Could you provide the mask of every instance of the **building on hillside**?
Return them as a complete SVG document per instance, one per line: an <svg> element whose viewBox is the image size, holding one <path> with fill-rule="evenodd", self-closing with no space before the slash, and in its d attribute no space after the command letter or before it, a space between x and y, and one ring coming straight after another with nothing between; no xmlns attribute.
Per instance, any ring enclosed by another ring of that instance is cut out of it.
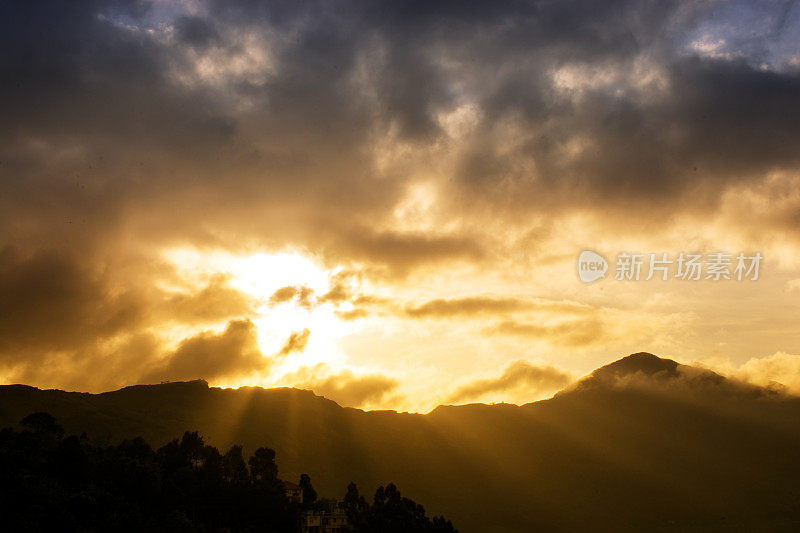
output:
<svg viewBox="0 0 800 533"><path fill-rule="evenodd" d="M340 533L346 530L347 524L347 516L343 509L336 508L331 510L310 510L305 512L303 516L301 531L303 533Z"/></svg>
<svg viewBox="0 0 800 533"><path fill-rule="evenodd" d="M282 481L284 491L287 498L290 503L302 503L302 490L300 486L291 482L286 481Z"/></svg>

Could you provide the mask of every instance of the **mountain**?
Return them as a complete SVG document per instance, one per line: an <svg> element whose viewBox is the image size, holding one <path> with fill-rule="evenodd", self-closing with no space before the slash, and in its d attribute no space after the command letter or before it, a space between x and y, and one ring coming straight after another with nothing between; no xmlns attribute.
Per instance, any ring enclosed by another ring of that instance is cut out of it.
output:
<svg viewBox="0 0 800 533"><path fill-rule="evenodd" d="M220 449L239 442L251 451L260 445L275 448L281 477L294 480L307 471L322 495L340 497L349 480L355 481L366 494L391 480L415 500L426 502L431 513L447 515L462 532L605 531L800 531L800 462L796 459L800 444L800 399L779 392L734 381L711 372L640 352L598 369L552 398L520 406L506 404L441 406L426 415L344 408L309 391L293 389L217 389L202 381L135 386L100 395L39 389L20 385L0 386L0 427L11 426L31 411L44 410L54 415L69 432L85 432L92 438L111 442L140 435L156 446L180 435L185 429L196 429Z"/></svg>
<svg viewBox="0 0 800 533"><path fill-rule="evenodd" d="M595 379L601 379L622 378L633 375L641 374L647 376L676 377L678 373L678 368L683 366L672 360L661 358L649 353L639 352L628 356L595 370L589 377Z"/></svg>

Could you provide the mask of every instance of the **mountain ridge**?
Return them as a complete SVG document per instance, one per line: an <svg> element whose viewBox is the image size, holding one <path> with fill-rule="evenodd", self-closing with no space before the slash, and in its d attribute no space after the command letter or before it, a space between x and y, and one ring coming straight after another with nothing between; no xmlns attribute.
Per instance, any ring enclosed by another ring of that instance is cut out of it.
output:
<svg viewBox="0 0 800 533"><path fill-rule="evenodd" d="M31 411L49 411L70 432L111 443L140 435L156 447L189 430L197 430L220 449L239 443L250 451L262 445L275 449L281 476L289 480L308 472L322 495L341 498L340 489L353 480L367 493L390 480L414 498L426 502L433 514L445 514L464 532L580 531L639 531L647 528L668 531L729 531L731 523L743 530L789 531L800 523L800 496L796 484L800 468L793 459L800 444L800 399L728 380L706 379L706 371L647 354L623 358L592 373L551 398L518 406L512 404L440 406L426 414L347 409L306 389L245 387L225 390L197 381L128 387L96 395L10 386L0 386L0 425L14 425Z"/></svg>
<svg viewBox="0 0 800 533"><path fill-rule="evenodd" d="M781 393L778 389L739 382L704 368L679 363L671 359L659 357L649 352L638 352L623 357L598 368L555 393L556 396L572 391L577 386L589 382L601 380L623 379L640 374L646 377L654 377L662 379L674 379L680 377L681 371L694 373L695 377L700 377L718 383L734 383L757 389L761 389L770 394ZM54 388L44 389L21 383L0 385L0 390L11 388L34 390L44 392L55 392L96 396L157 390L164 391L172 389L189 390L193 389L231 391L272 391L276 392L296 391L300 394L309 394L333 403L344 409L353 409L367 413L372 412L392 412L400 414L408 412L389 409L367 410L338 404L335 400L316 394L313 390L295 387L266 387L247 385L234 388L211 386L207 380L201 378L187 381L167 381L156 384L139 384L129 385L113 390L96 393L77 391L70 391ZM462 404L440 404L427 413L412 412L408 414L429 415L441 408L483 405L489 407L508 405L531 405L548 399L544 399L520 404L501 402L489 404L477 402Z"/></svg>

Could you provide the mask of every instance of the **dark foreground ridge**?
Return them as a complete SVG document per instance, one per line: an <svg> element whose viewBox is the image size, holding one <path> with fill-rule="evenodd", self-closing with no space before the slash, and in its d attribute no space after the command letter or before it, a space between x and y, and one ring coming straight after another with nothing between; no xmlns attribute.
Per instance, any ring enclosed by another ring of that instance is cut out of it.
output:
<svg viewBox="0 0 800 533"><path fill-rule="evenodd" d="M349 484L342 500L319 498L307 474L300 475L299 484L279 480L274 450L259 447L246 462L240 445L233 445L224 455L216 448L206 444L198 432L188 432L155 451L140 437L112 445L92 443L86 434L64 437L64 430L49 413L35 412L20 420L21 432L9 427L0 431L0 483L4 496L0 504L5 531L174 531L245 532L262 531L288 533L350 532L458 533L449 521L441 517L428 518L422 505L402 496L394 483L379 487L371 503L362 497L354 483Z"/></svg>
<svg viewBox="0 0 800 533"><path fill-rule="evenodd" d="M596 531L794 531L800 526L800 463L795 458L800 445L800 400L782 393L729 380L714 373L649 354L634 354L601 368L549 400L523 405L477 405L441 407L426 415L389 412L367 412L342 407L309 391L290 389L217 389L200 382L137 386L97 395L17 386L0 387L0 426L12 426L33 410L52 413L70 434L86 432L91 440L113 444L139 436L158 448L188 429L197 431L221 451L239 443L248 455L260 447L274 449L282 479L295 480L308 472L319 494L338 495L351 480L370 493L389 480L423 503L432 514L447 516L464 532Z"/></svg>

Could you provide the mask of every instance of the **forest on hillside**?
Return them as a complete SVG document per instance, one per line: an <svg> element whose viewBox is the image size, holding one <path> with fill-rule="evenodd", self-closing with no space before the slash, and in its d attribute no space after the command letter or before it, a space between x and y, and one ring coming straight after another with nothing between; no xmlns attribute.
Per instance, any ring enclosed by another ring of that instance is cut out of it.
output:
<svg viewBox="0 0 800 533"><path fill-rule="evenodd" d="M400 533L404 532L457 533L451 522L442 517L428 517L423 506L403 496L393 483L379 487L371 502L360 495L356 484L350 483L342 500L319 498L308 475L303 474L299 481L300 497L294 500L287 495L284 482L279 479L274 450L261 446L246 460L241 445L234 445L224 453L206 443L198 431L187 431L180 437L155 450L141 437L125 440L116 445L94 444L86 434L66 436L55 418L46 412L35 412L20 420L21 429L7 428L0 431L0 504L5 531L89 531L266 532L294 533L301 530L303 514L341 508L347 518L346 531L357 533Z"/></svg>

